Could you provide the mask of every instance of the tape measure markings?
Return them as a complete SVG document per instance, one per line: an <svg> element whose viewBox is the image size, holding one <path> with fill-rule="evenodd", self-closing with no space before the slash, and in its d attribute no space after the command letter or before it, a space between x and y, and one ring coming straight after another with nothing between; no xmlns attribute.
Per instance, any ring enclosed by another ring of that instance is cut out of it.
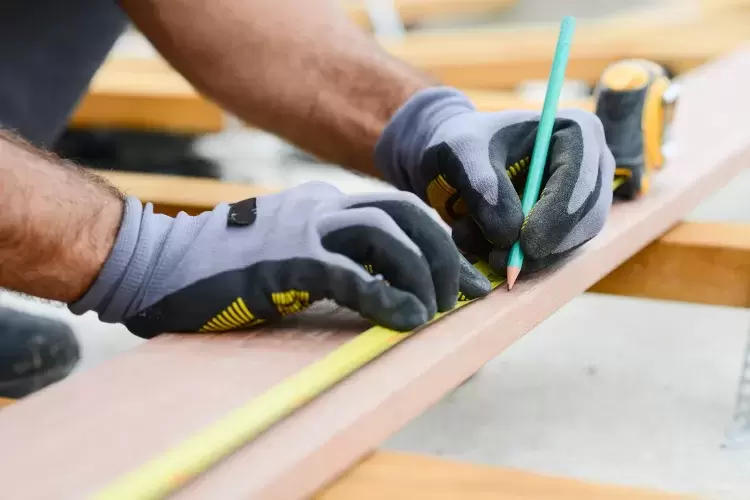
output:
<svg viewBox="0 0 750 500"><path fill-rule="evenodd" d="M267 390L246 404L188 438L169 450L116 480L90 498L98 500L128 500L161 498L178 489L270 428L357 370L398 344L420 331L423 327L407 332L399 332L379 326L374 326L356 336L338 348ZM493 290L506 281L495 275L486 263L480 262L474 266L489 279ZM436 315L426 326L474 301L458 301L453 309Z"/></svg>

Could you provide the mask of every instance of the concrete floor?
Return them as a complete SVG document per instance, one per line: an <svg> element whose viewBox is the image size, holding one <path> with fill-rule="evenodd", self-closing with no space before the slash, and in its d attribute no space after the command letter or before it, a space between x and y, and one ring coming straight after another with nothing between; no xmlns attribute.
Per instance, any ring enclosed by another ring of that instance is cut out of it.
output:
<svg viewBox="0 0 750 500"><path fill-rule="evenodd" d="M484 367L477 375L383 444L387 448L436 454L453 458L607 482L697 493L719 499L750 499L750 449L729 449L725 434L731 423L744 346L749 334L750 316L747 310L610 297L587 294L577 298ZM348 191L390 189L331 166L297 163L278 168L278 155L285 147L273 138L232 131L200 141L197 150L222 162L225 178L287 186L315 178L328 180ZM0 293L0 303L64 319L73 326L82 344L83 358L78 370L82 371L142 342L120 326L100 323L92 313L77 318L60 306ZM750 169L692 213L691 219L750 221ZM587 1L600 9L605 2Z"/></svg>

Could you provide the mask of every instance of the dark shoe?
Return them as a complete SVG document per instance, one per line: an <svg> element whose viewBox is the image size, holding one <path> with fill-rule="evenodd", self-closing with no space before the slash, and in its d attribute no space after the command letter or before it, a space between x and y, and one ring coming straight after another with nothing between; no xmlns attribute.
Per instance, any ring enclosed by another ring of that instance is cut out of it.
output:
<svg viewBox="0 0 750 500"><path fill-rule="evenodd" d="M105 129L89 130L70 129L64 132L54 147L55 153L62 157L94 169L114 170L130 172L142 172L194 177L221 178L221 169L218 163L203 157L193 152L193 145L197 137L189 134L176 134L130 130L109 130Z"/></svg>
<svg viewBox="0 0 750 500"><path fill-rule="evenodd" d="M68 325L58 320L26 314L12 309L0 307L0 397L11 398L20 398L45 387L66 377L76 365L80 357L80 351L76 338Z"/></svg>

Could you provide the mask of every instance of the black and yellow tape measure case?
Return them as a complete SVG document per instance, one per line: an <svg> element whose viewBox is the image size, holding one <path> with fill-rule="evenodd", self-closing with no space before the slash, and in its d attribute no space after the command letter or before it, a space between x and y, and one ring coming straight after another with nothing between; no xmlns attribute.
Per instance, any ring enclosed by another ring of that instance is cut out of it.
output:
<svg viewBox="0 0 750 500"><path fill-rule="evenodd" d="M614 63L606 68L595 90L595 112L603 124L607 143L615 158L616 165L614 194L616 198L630 200L648 192L651 174L663 166L664 158L662 148L671 117L671 104L666 103L664 97L671 83L665 69L656 63L645 60L633 59Z"/></svg>

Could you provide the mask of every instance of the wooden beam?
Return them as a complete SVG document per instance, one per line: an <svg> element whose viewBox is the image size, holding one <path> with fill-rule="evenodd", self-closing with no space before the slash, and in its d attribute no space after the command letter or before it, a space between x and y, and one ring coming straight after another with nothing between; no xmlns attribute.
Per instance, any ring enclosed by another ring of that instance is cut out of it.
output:
<svg viewBox="0 0 750 500"><path fill-rule="evenodd" d="M392 500L427 500L461 498L465 500L511 500L521 498L528 500L623 500L636 497L642 500L689 500L693 497L624 486L594 483L582 480L542 475L520 470L461 462L415 454L378 451L366 457L328 485L315 494L315 500L379 500L385 498ZM0 398L0 409L17 401L12 399Z"/></svg>
<svg viewBox="0 0 750 500"><path fill-rule="evenodd" d="M104 127L146 130L154 130L184 133L213 133L223 129L223 110L199 93L175 70L161 58L141 59L128 59L114 58L106 61L97 73L86 95L74 114L70 124L71 128L95 128ZM466 91L480 110L487 111L497 111L507 109L540 109L542 102L525 100L514 93L471 89ZM593 101L589 99L562 101L561 107L579 107L589 110L593 110Z"/></svg>
<svg viewBox="0 0 750 500"><path fill-rule="evenodd" d="M675 9L668 9L659 15L621 16L613 19L579 22L566 71L567 78L594 85L607 65L618 60L629 58L648 58L664 65L676 74L684 73L720 56L750 38L750 13L743 10L707 14L693 11L681 12ZM380 42L391 54L426 71L447 84L461 88L512 89L527 80L547 80L558 31L558 25L545 26L522 26L514 29L413 34L402 40L391 41L384 39Z"/></svg>
<svg viewBox="0 0 750 500"><path fill-rule="evenodd" d="M582 480L542 475L520 470L454 461L416 454L375 451L315 494L315 500L379 500L385 498L396 500L427 500L461 498L465 500L509 500L521 498L528 500L623 500L635 497L644 500L689 500L693 497L609 484L605 485ZM13 399L0 398L0 409L17 401Z"/></svg>
<svg viewBox="0 0 750 500"><path fill-rule="evenodd" d="M95 172L126 193L135 196L144 201L153 203L156 212L174 216L180 211L193 215L211 209L221 202L233 202L279 190L268 187L262 187L250 184L226 183L220 180L156 174L147 174L112 171L96 170Z"/></svg>
<svg viewBox="0 0 750 500"><path fill-rule="evenodd" d="M418 22L451 19L492 13L504 10L516 4L518 0L394 0L393 3L403 23L407 26ZM364 28L372 29L364 0L343 0L343 6L352 21Z"/></svg>
<svg viewBox="0 0 750 500"><path fill-rule="evenodd" d="M448 500L452 499L475 500L630 500L686 500L698 497L673 494L641 488L600 484L581 480L549 476L520 470L461 462L414 454L378 451L354 466L342 476L315 496L315 500Z"/></svg>
<svg viewBox="0 0 750 500"><path fill-rule="evenodd" d="M465 89L464 91L474 104L481 111L491 112L515 109L537 110L541 110L543 102L543 95L537 100L533 100L522 97L516 93L507 91L497 91L477 89ZM581 98L579 99L561 100L559 104L559 109L574 108L578 108L593 112L595 105L593 98Z"/></svg>
<svg viewBox="0 0 750 500"><path fill-rule="evenodd" d="M220 131L225 124L221 108L202 96L177 72L160 58L137 59L111 58L106 61L95 75L84 98L77 108L70 122L71 128L94 128L98 127L127 128L142 130L158 130L185 133L208 133Z"/></svg>
<svg viewBox="0 0 750 500"><path fill-rule="evenodd" d="M619 16L613 19L580 22L567 71L568 78L583 80L593 85L610 62L629 57L645 57L663 64L676 73L682 73L698 66L733 48L750 36L750 9L742 9L738 6L699 10L678 8L681 4L673 3L659 9ZM558 30L557 26L520 26L514 29L461 31L448 33L409 34L404 41L382 40L382 45L395 56L427 71L450 85L471 90L478 98L478 105L485 110L538 107L539 103L523 101L508 94L490 94L487 90L511 90L524 81L547 78ZM145 59L109 58L96 74L87 93L71 119L71 127L107 127L194 133L211 133L222 129L224 120L221 108L200 94L178 73L160 58ZM584 100L569 104L590 109L591 103ZM422 4L425 0L407 0Z"/></svg>
<svg viewBox="0 0 750 500"><path fill-rule="evenodd" d="M426 500L460 498L467 500L498 500L522 498L529 500L585 500L589 498L599 500L616 500L637 497L643 500L689 500L686 496L681 496L637 488L598 484L580 480L536 474L519 470L453 461L414 454L377 451L363 459L315 495L316 500L378 500L384 498L395 500ZM0 409L18 401L0 397Z"/></svg>
<svg viewBox="0 0 750 500"><path fill-rule="evenodd" d="M700 0L700 7L705 11L723 11L730 10L735 12L738 10L750 10L750 0ZM674 1L685 1L683 0L671 0Z"/></svg>
<svg viewBox="0 0 750 500"><path fill-rule="evenodd" d="M724 185L750 161L750 129L744 126L750 102L750 47L696 72L685 81L673 126L678 151L645 198L614 206L602 233L560 265L518 282L512 293L502 289L448 315L357 372L286 419L177 493L174 498L296 498L309 496L334 479L543 320L671 228L705 198ZM3 490L8 497L83 497L166 450L360 333L368 324L352 313L323 303L279 323L247 332L218 335L161 335L111 360L40 391L0 412L0 443L15 459L3 465Z"/></svg>
<svg viewBox="0 0 750 500"><path fill-rule="evenodd" d="M750 224L734 223L703 223L694 222L681 224L634 256L605 277L589 290L593 292L737 307L750 307Z"/></svg>

